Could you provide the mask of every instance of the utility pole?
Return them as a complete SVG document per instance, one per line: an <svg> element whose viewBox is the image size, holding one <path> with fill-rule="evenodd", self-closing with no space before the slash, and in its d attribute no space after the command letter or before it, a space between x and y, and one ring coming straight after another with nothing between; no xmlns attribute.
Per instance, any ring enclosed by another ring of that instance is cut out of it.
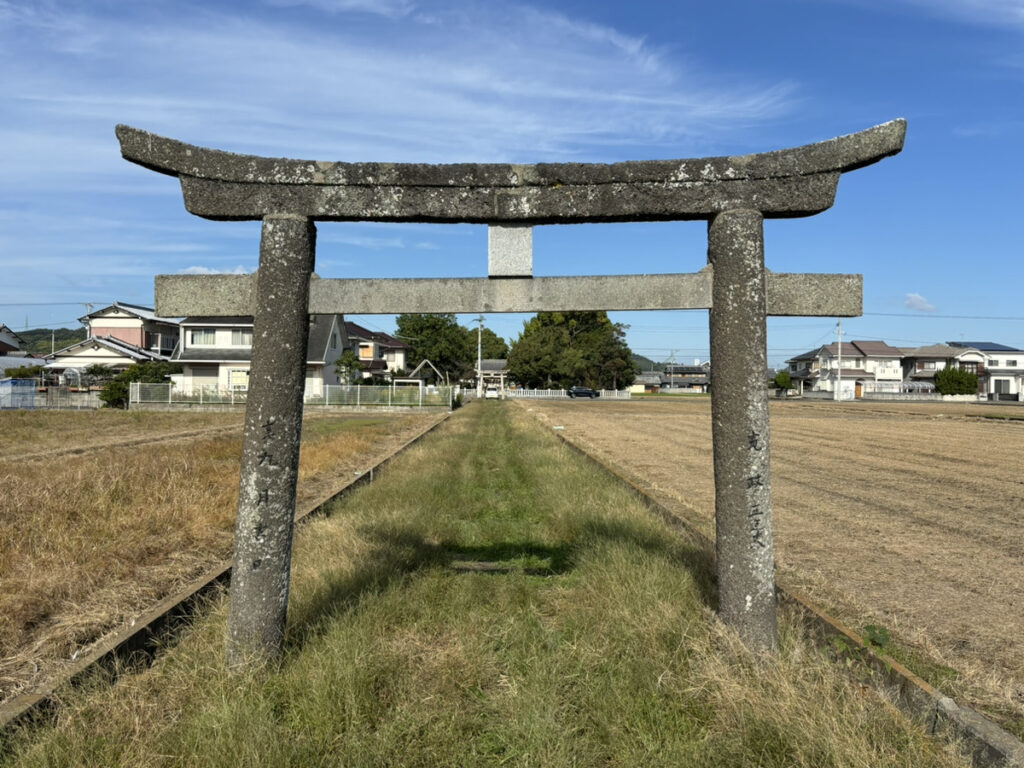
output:
<svg viewBox="0 0 1024 768"><path fill-rule="evenodd" d="M477 371L477 397L480 398L483 396L482 367L482 330L484 317L481 313L477 318L478 322L478 348Z"/></svg>
<svg viewBox="0 0 1024 768"><path fill-rule="evenodd" d="M836 391L834 399L837 401L842 401L841 387L842 389L842 331L841 318L838 321L838 343L837 362L838 366L837 371L837 382Z"/></svg>

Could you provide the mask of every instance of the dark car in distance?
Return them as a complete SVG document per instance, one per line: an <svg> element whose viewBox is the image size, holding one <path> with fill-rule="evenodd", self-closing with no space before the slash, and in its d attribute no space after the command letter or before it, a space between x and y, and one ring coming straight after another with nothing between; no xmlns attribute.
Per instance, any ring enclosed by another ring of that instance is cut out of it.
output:
<svg viewBox="0 0 1024 768"><path fill-rule="evenodd" d="M567 393L570 398L582 397L595 398L599 397L600 393L590 388L581 386L574 386L569 389Z"/></svg>

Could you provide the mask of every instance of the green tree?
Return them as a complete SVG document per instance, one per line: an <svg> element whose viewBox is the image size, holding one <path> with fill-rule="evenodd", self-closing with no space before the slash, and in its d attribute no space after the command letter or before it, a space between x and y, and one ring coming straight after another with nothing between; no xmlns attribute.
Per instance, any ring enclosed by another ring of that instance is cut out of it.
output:
<svg viewBox="0 0 1024 768"><path fill-rule="evenodd" d="M976 374L958 367L951 363L947 363L946 367L937 372L934 379L936 390L943 395L967 394L976 394L978 389L978 378Z"/></svg>
<svg viewBox="0 0 1024 768"><path fill-rule="evenodd" d="M508 344L491 329L484 327L480 335L481 358L486 359L507 359L509 351ZM467 340L474 365L477 357L477 344L478 334L477 329L469 328L467 332Z"/></svg>
<svg viewBox="0 0 1024 768"><path fill-rule="evenodd" d="M350 384L362 376L358 375L365 369L365 364L351 348L343 351L335 363L334 370L341 380Z"/></svg>
<svg viewBox="0 0 1024 768"><path fill-rule="evenodd" d="M86 329L83 327L74 329L62 328L57 329L43 328L19 331L18 335L26 342L26 350L35 354L49 354L53 351L62 349L85 339L87 334Z"/></svg>
<svg viewBox="0 0 1024 768"><path fill-rule="evenodd" d="M605 312L542 312L524 323L524 330L510 348L508 370L512 379L527 387L566 387L581 384L595 388L621 388L632 383L636 374L631 352L625 342L625 326L611 322Z"/></svg>
<svg viewBox="0 0 1024 768"><path fill-rule="evenodd" d="M4 378L25 379L36 379L42 374L43 366L39 365L30 365L28 366L22 366L15 368L8 368L4 373Z"/></svg>
<svg viewBox="0 0 1024 768"><path fill-rule="evenodd" d="M774 378L774 382L777 388L785 390L791 389L792 381L790 373L786 370L783 370L778 372Z"/></svg>
<svg viewBox="0 0 1024 768"><path fill-rule="evenodd" d="M467 329L459 325L454 314L403 314L396 318L397 334L402 341L410 347L406 362L413 367L425 359L429 360L452 381L457 380L474 368L476 357L475 333L471 352L467 340Z"/></svg>
<svg viewBox="0 0 1024 768"><path fill-rule="evenodd" d="M129 396L129 383L134 382L167 383L167 377L172 374L180 373L182 368L181 364L158 361L134 364L109 380L100 393L99 397L106 407L117 408L127 408Z"/></svg>

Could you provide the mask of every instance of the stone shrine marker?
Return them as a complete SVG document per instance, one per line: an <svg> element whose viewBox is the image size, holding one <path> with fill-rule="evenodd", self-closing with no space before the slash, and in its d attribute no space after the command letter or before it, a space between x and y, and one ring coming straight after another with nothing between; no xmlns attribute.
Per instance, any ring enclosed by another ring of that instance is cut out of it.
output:
<svg viewBox="0 0 1024 768"><path fill-rule="evenodd" d="M774 274L764 267L763 219L811 216L832 206L840 175L901 151L907 123L898 119L861 132L797 148L746 156L604 164L462 164L448 165L316 162L240 155L193 146L125 126L116 127L125 159L180 179L187 211L212 220L263 220L259 267L255 275L158 276L155 308L161 316L254 316L254 339L245 427L228 624L228 663L237 667L251 655L274 656L282 650L288 597L292 534L302 418L308 319L309 313L455 313L601 310L710 309L717 571L720 615L756 652L777 648L766 369L766 315L860 316L863 284L860 275ZM316 221L468 222L492 225L489 279L314 279ZM534 278L526 245L532 225L705 219L708 223L708 266L696 274Z"/></svg>

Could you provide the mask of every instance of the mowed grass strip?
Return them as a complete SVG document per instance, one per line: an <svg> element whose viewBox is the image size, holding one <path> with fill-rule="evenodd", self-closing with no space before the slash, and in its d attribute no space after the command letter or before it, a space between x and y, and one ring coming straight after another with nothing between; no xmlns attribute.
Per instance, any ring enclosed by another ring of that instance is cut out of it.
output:
<svg viewBox="0 0 1024 768"><path fill-rule="evenodd" d="M28 462L0 460L0 690L0 700L16 692L83 647L200 574L207 567L230 556L237 500L241 428L236 434L97 450L82 454ZM299 494L351 478L353 469L365 470L372 458L437 416L366 416L338 415L308 419L304 425ZM142 433L150 415L157 434L169 426L164 414L143 412L127 423ZM33 416L59 430L62 420L49 413L18 415L17 422L31 425ZM81 414L65 414L69 434L80 434ZM103 411L90 415L107 424Z"/></svg>
<svg viewBox="0 0 1024 768"><path fill-rule="evenodd" d="M755 658L712 616L713 585L704 552L668 529L615 480L569 450L524 413L501 402L484 402L458 412L435 433L402 455L381 478L338 504L333 517L304 526L297 535L287 651L279 667L247 677L230 677L223 666L225 606L221 603L151 669L67 698L56 724L20 734L11 742L2 766L619 766L967 766L950 746L938 744L850 679L785 620L778 657Z"/></svg>

